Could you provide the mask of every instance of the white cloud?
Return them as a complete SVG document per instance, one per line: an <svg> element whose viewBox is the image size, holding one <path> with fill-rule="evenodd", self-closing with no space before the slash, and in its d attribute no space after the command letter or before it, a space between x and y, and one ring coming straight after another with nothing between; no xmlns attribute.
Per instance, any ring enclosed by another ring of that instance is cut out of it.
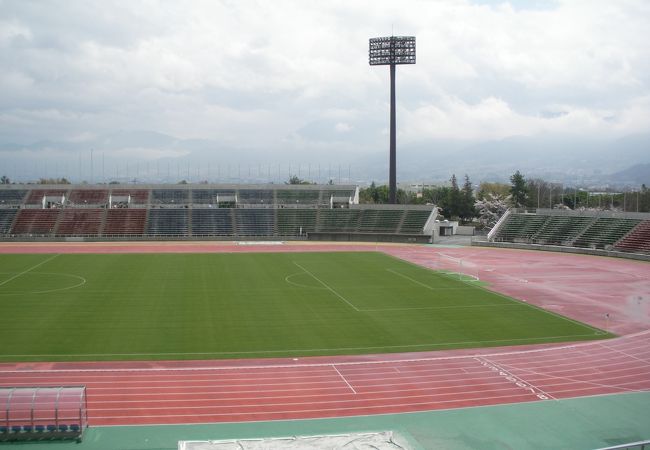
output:
<svg viewBox="0 0 650 450"><path fill-rule="evenodd" d="M650 131L649 115L650 48L646 45L650 8L644 0L609 1L565 0L545 3L543 8L521 9L521 2L472 3L468 0L408 1L375 0L318 2L314 0L242 1L135 2L117 3L100 1L31 3L5 0L0 15L0 63L5 68L0 76L0 140L69 139L122 129L144 129L186 138L204 138L266 149L287 144L285 139L312 122L330 121L332 135L364 130L366 140L380 139L387 120L388 69L367 65L367 38L389 34L394 23L396 33L416 35L419 59L415 66L397 68L400 135L410 143L428 139L481 140L551 132L616 135Z"/></svg>

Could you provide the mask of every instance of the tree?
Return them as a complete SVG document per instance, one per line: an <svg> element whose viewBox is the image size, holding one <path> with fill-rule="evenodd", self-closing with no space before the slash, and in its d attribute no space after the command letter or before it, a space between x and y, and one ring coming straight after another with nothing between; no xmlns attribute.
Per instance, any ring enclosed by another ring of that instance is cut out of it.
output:
<svg viewBox="0 0 650 450"><path fill-rule="evenodd" d="M526 200L528 196L528 191L526 181L523 175L522 175L518 169L510 178L511 184L510 192L512 205L517 208L522 207L526 205Z"/></svg>
<svg viewBox="0 0 650 450"><path fill-rule="evenodd" d="M10 184L10 178L5 175L3 175L0 179L0 184Z"/></svg>
<svg viewBox="0 0 650 450"><path fill-rule="evenodd" d="M296 175L292 175L289 179L285 184L290 185L307 185L316 184L300 178Z"/></svg>
<svg viewBox="0 0 650 450"><path fill-rule="evenodd" d="M38 184L63 184L68 185L66 184L71 184L69 180L68 180L64 177L60 178L40 178L38 182Z"/></svg>
<svg viewBox="0 0 650 450"><path fill-rule="evenodd" d="M508 209L511 199L508 197L505 198L497 194L493 194L487 193L483 200L477 200L475 203L475 207L478 212L480 226L488 231L493 228L498 221Z"/></svg>
<svg viewBox="0 0 650 450"><path fill-rule="evenodd" d="M498 195L504 198L508 196L510 192L510 186L509 184L494 182L481 182L478 190L477 197L479 200L483 200L487 194Z"/></svg>
<svg viewBox="0 0 650 450"><path fill-rule="evenodd" d="M468 175L465 173L465 179L463 187L460 193L460 202L458 214L461 222L464 223L470 222L476 216L475 201L472 185Z"/></svg>
<svg viewBox="0 0 650 450"><path fill-rule="evenodd" d="M450 190L448 192L448 198L445 206L448 211L450 218L455 217L459 217L461 208L461 195L456 176L453 173L450 180L451 184Z"/></svg>

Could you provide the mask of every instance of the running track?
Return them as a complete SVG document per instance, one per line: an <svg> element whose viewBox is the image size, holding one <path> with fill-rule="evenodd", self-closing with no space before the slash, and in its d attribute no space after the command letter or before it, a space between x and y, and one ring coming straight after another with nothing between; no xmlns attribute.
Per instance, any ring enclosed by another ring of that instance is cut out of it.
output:
<svg viewBox="0 0 650 450"><path fill-rule="evenodd" d="M576 343L435 352L289 359L202 361L175 361L0 364L0 386L86 384L88 391L90 425L158 424L294 419L405 412L560 399L564 398L650 390L650 264L611 258L469 247L449 249L425 247L386 245L378 249L428 267L464 272L490 282L492 289L513 296L622 335L616 339ZM23 251L46 253L136 251L287 251L375 250L368 246L345 245L237 246L230 244L176 244L137 245L95 244L9 244L0 246L0 253Z"/></svg>

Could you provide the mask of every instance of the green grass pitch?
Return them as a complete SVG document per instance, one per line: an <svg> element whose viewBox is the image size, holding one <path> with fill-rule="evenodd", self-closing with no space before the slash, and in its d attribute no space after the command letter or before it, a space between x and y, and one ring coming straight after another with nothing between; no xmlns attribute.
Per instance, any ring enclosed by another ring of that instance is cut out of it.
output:
<svg viewBox="0 0 650 450"><path fill-rule="evenodd" d="M0 361L195 359L258 357L284 357L417 351L597 339L609 337L608 333L489 291L476 283L416 266L377 252L332 253L218 254L4 255L0 258Z"/></svg>

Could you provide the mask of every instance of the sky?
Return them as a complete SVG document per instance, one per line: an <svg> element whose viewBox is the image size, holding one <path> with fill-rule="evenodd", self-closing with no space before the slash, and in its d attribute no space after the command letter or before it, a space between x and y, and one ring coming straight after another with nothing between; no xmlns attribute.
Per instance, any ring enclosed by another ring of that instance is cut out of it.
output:
<svg viewBox="0 0 650 450"><path fill-rule="evenodd" d="M393 34L417 37L417 64L397 67L398 152L445 142L452 146L524 137L533 141L551 136L609 140L650 133L650 3L646 0L444 0L434 1L412 0L263 0L121 1L93 0L0 0L0 172L13 172L16 177L75 173L88 179L89 151L115 165L154 164L181 167L220 163L248 167L253 164L354 164L366 157L388 153L389 68L368 66L368 38Z"/></svg>

